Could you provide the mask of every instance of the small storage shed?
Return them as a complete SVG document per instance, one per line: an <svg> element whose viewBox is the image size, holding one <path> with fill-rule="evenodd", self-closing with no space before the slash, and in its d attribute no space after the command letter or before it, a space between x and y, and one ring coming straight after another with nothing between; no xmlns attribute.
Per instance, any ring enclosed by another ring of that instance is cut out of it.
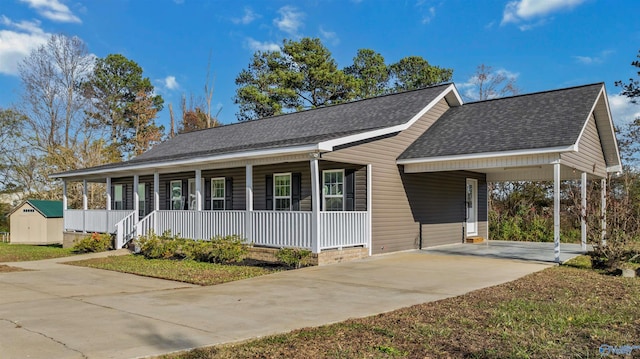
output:
<svg viewBox="0 0 640 359"><path fill-rule="evenodd" d="M10 242L16 244L61 244L63 241L63 205L62 201L43 200L36 200L30 199L17 206L9 215L10 223Z"/></svg>

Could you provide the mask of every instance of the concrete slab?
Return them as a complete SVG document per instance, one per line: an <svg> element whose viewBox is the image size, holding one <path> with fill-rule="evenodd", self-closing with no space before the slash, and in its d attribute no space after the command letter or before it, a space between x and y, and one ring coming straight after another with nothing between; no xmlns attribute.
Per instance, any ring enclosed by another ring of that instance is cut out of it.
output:
<svg viewBox="0 0 640 359"><path fill-rule="evenodd" d="M368 258L360 261L286 272L210 287L196 287L179 283L53 263L42 264L39 271L34 263L21 265L37 270L0 274L0 324L0 348L3 358L43 357L73 358L130 358L154 355L201 346L239 341L311 326L316 326L385 312L417 304L458 295L477 289L506 282L545 268L547 264L464 256L436 255L419 251L412 251ZM31 339L35 345L24 345Z"/></svg>
<svg viewBox="0 0 640 359"><path fill-rule="evenodd" d="M550 242L533 242L511 241L488 241L488 242L476 244L455 244L429 248L424 250L428 253L448 255L481 256L479 257L508 259L555 263L554 243ZM561 243L560 259L562 263L579 255L586 253L579 244ZM588 250L593 249L589 245Z"/></svg>

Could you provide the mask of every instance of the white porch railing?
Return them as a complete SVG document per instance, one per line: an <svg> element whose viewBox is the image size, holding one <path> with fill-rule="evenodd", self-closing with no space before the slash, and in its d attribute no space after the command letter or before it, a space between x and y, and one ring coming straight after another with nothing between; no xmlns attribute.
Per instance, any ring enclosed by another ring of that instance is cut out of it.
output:
<svg viewBox="0 0 640 359"><path fill-rule="evenodd" d="M148 234L152 230L159 235L169 230L173 234L188 238L207 240L216 235L239 235L255 245L274 247L294 247L312 249L313 212L293 211L177 211L163 210L152 212L137 224L136 232L138 236ZM320 249L325 249L369 245L368 220L367 212L322 212L320 215L319 232Z"/></svg>
<svg viewBox="0 0 640 359"><path fill-rule="evenodd" d="M108 233L115 233L117 223L132 213L132 210L78 210L68 209L64 211L64 230L67 231L89 232Z"/></svg>
<svg viewBox="0 0 640 359"><path fill-rule="evenodd" d="M343 212L320 212L320 249L326 249L357 246L367 246L369 238L368 213L365 211L345 211Z"/></svg>

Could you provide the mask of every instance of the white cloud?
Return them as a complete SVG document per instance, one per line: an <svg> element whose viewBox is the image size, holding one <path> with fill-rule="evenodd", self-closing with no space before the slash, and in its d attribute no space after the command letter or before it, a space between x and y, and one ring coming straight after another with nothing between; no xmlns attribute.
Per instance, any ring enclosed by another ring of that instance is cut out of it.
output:
<svg viewBox="0 0 640 359"><path fill-rule="evenodd" d="M581 56L577 55L572 57L578 62L586 65L599 64L603 63L609 55L613 53L613 51L609 50L604 50L599 54L595 56Z"/></svg>
<svg viewBox="0 0 640 359"><path fill-rule="evenodd" d="M240 18L232 18L232 22L236 24L241 24L245 25L249 24L255 20L260 17L260 15L255 13L251 8L245 6L244 11L244 15Z"/></svg>
<svg viewBox="0 0 640 359"><path fill-rule="evenodd" d="M51 34L45 32L40 28L40 24L37 20L32 22L28 21L14 22L2 14L0 18L0 24L12 28L0 30L0 73L11 75L18 75L18 64L34 50L43 45L47 42Z"/></svg>
<svg viewBox="0 0 640 359"><path fill-rule="evenodd" d="M246 39L246 46L250 49L254 51L280 51L280 47L278 44L270 42L260 42L250 37Z"/></svg>
<svg viewBox="0 0 640 359"><path fill-rule="evenodd" d="M501 25L512 23L516 24L547 16L552 13L565 10L569 10L585 2L587 0L516 0L507 3L504 10ZM543 24L538 22L532 25L521 25L519 28L524 31Z"/></svg>
<svg viewBox="0 0 640 359"><path fill-rule="evenodd" d="M430 23L433 19L435 17L436 13L435 7L429 7L427 11L427 14L423 16L422 20L422 24L426 24Z"/></svg>
<svg viewBox="0 0 640 359"><path fill-rule="evenodd" d="M620 94L609 94L608 99L613 120L618 125L626 124L631 122L640 116L640 104L634 104L629 101L629 98Z"/></svg>
<svg viewBox="0 0 640 359"><path fill-rule="evenodd" d="M320 26L319 31L321 39L332 44L333 45L338 45L340 42L340 40L335 32L324 30L324 28Z"/></svg>
<svg viewBox="0 0 640 359"><path fill-rule="evenodd" d="M50 20L58 22L81 23L80 18L73 14L69 8L58 0L19 0L22 2L27 4L38 12L42 16Z"/></svg>
<svg viewBox="0 0 640 359"><path fill-rule="evenodd" d="M289 6L284 6L278 10L280 17L273 20L274 24L282 31L287 33L292 36L298 36L298 30L302 25L302 20L305 15L303 12L298 11L295 7Z"/></svg>
<svg viewBox="0 0 640 359"><path fill-rule="evenodd" d="M179 84L176 80L175 76L168 76L163 80L164 84L165 88L166 88L169 90L174 90L179 89L180 85Z"/></svg>

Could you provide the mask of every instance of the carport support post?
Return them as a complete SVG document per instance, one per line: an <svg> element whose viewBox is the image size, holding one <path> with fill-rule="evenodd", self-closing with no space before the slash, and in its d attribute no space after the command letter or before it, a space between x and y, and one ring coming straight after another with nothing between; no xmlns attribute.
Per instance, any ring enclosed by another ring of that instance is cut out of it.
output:
<svg viewBox="0 0 640 359"><path fill-rule="evenodd" d="M601 235L601 241L602 245L606 245L606 228L607 224L606 219L606 208L607 204L606 200L607 188L607 178L602 178L601 181L601 226L602 230Z"/></svg>
<svg viewBox="0 0 640 359"><path fill-rule="evenodd" d="M554 249L555 261L560 264L560 180L561 182L560 173L560 163L559 161L553 164L554 168Z"/></svg>
<svg viewBox="0 0 640 359"><path fill-rule="evenodd" d="M310 160L311 176L312 202L312 232L311 245L313 253L320 253L320 201L321 201L319 185L318 159L319 158L315 157Z"/></svg>
<svg viewBox="0 0 640 359"><path fill-rule="evenodd" d="M581 242L582 250L587 250L587 225L586 221L587 191L587 173L582 171L581 178Z"/></svg>

